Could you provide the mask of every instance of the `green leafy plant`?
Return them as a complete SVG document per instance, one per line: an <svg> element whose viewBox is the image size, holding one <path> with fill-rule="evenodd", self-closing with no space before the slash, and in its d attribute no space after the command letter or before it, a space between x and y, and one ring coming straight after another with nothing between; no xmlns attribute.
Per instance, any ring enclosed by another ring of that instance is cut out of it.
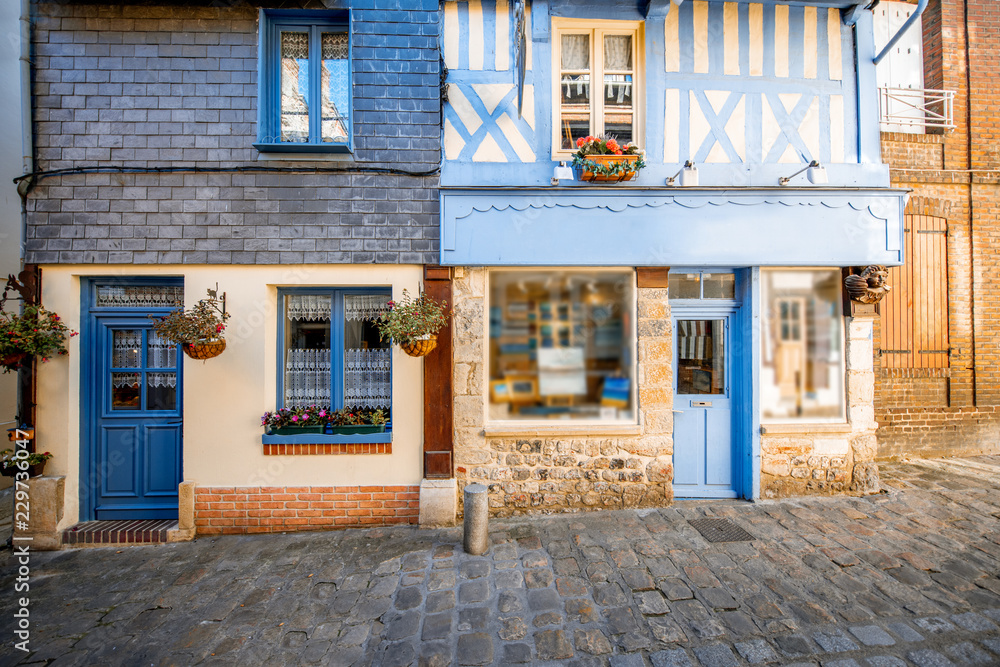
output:
<svg viewBox="0 0 1000 667"><path fill-rule="evenodd" d="M388 421L383 411L379 409L373 411L355 410L344 408L330 413L328 417L329 423L333 426L379 425L386 424Z"/></svg>
<svg viewBox="0 0 1000 667"><path fill-rule="evenodd" d="M300 426L320 426L328 424L335 426L380 425L386 424L388 420L385 414L381 409L375 410L358 410L346 408L335 410L316 405L294 408L281 408L272 412L265 412L261 419L261 425L266 429L271 429Z"/></svg>
<svg viewBox="0 0 1000 667"><path fill-rule="evenodd" d="M645 159L645 153L634 142L629 142L622 146L613 135L589 136L577 139L577 151L573 157L572 165L582 171L600 175L616 177L631 172L637 172L646 166ZM623 156L638 156L635 161L618 161L606 163L598 162L590 157L602 155Z"/></svg>
<svg viewBox="0 0 1000 667"><path fill-rule="evenodd" d="M17 456L14 450L10 449L6 449L0 452L0 466L4 470L9 470L14 468L18 468L21 461L27 461L26 466L33 466L43 464L54 456L48 452L39 453L35 452L29 453L25 456Z"/></svg>
<svg viewBox="0 0 1000 667"><path fill-rule="evenodd" d="M405 344L437 333L447 322L447 302L436 300L422 291L415 299L404 289L400 301L388 301L390 310L381 314L375 324L382 340L389 338L398 344Z"/></svg>
<svg viewBox="0 0 1000 667"><path fill-rule="evenodd" d="M79 334L63 323L59 316L38 306L29 305L24 307L21 314L0 311L0 361L4 366L4 373L17 367L22 359L15 358L21 355L40 356L43 362L55 355L67 355L66 340Z"/></svg>
<svg viewBox="0 0 1000 667"><path fill-rule="evenodd" d="M201 343L224 339L225 322L231 317L225 310L225 294L220 301L215 290L208 290L208 297L200 300L194 307L186 311L180 308L161 318L153 325L154 330L162 337L179 344L188 343Z"/></svg>

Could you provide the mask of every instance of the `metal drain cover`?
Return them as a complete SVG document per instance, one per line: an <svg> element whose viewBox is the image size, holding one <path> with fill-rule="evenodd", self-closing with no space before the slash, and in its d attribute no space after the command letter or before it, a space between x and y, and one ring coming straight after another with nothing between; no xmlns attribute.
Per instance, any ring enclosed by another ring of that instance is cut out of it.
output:
<svg viewBox="0 0 1000 667"><path fill-rule="evenodd" d="M738 525L727 519L717 518L703 518L688 521L691 525L700 532L707 541L713 543L726 542L751 541L755 538Z"/></svg>

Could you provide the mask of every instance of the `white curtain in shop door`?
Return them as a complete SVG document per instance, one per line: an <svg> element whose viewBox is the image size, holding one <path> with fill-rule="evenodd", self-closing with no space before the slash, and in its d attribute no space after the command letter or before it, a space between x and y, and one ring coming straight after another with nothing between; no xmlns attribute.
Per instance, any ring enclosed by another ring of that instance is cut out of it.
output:
<svg viewBox="0 0 1000 667"><path fill-rule="evenodd" d="M391 348L345 349L344 370L344 406L350 408L389 408L391 404Z"/></svg>
<svg viewBox="0 0 1000 667"><path fill-rule="evenodd" d="M328 408L331 404L330 372L330 349L294 349L287 351L285 374L285 395L284 406L290 408L305 407L313 404Z"/></svg>

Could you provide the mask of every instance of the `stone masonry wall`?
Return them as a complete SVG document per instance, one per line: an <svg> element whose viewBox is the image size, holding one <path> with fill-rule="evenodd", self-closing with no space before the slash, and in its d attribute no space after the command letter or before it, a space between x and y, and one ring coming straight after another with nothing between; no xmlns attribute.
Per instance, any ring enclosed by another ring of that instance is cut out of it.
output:
<svg viewBox="0 0 1000 667"><path fill-rule="evenodd" d="M670 320L666 289L638 289L638 376L641 434L625 436L596 434L537 435L527 425L522 436L488 436L484 434L484 409L487 391L485 298L488 287L486 269L466 269L463 277L453 283L454 309L455 461L460 500L465 484L482 483L488 487L490 512L493 516L585 509L664 506L672 501L672 381Z"/></svg>
<svg viewBox="0 0 1000 667"><path fill-rule="evenodd" d="M33 38L35 147L37 170L101 168L126 172L59 175L41 179L29 196L28 261L38 263L436 263L438 248L437 170L440 159L440 119L437 3L429 0L298 1L278 3L284 8L352 8L354 154L343 159L303 155L293 160L263 160L251 144L256 141L258 41L257 6L237 1L210 7L164 0L158 5L37 2ZM431 172L425 176L360 172L366 169Z"/></svg>
<svg viewBox="0 0 1000 667"><path fill-rule="evenodd" d="M770 498L809 494L872 493L879 491L878 469L874 462L877 448L874 415L873 318L848 318L847 323L846 355L847 363L846 381L848 424L844 427L819 425L811 428L808 424L794 429L783 425L765 426L761 439L762 461L761 497Z"/></svg>

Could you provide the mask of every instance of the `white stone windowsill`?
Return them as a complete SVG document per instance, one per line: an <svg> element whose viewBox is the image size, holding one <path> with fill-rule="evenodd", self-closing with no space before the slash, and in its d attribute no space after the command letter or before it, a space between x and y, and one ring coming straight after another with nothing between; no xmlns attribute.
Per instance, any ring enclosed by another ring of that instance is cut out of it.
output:
<svg viewBox="0 0 1000 667"><path fill-rule="evenodd" d="M853 427L851 423L771 423L767 424L762 424L760 428L760 433L769 435L792 434L845 434L853 432Z"/></svg>
<svg viewBox="0 0 1000 667"><path fill-rule="evenodd" d="M563 423L557 424L549 422L542 423L518 422L516 423L490 424L484 427L483 435L487 437L511 436L522 437L531 437L560 435L583 436L613 435L628 436L637 436L642 434L642 429L639 424L603 423Z"/></svg>

